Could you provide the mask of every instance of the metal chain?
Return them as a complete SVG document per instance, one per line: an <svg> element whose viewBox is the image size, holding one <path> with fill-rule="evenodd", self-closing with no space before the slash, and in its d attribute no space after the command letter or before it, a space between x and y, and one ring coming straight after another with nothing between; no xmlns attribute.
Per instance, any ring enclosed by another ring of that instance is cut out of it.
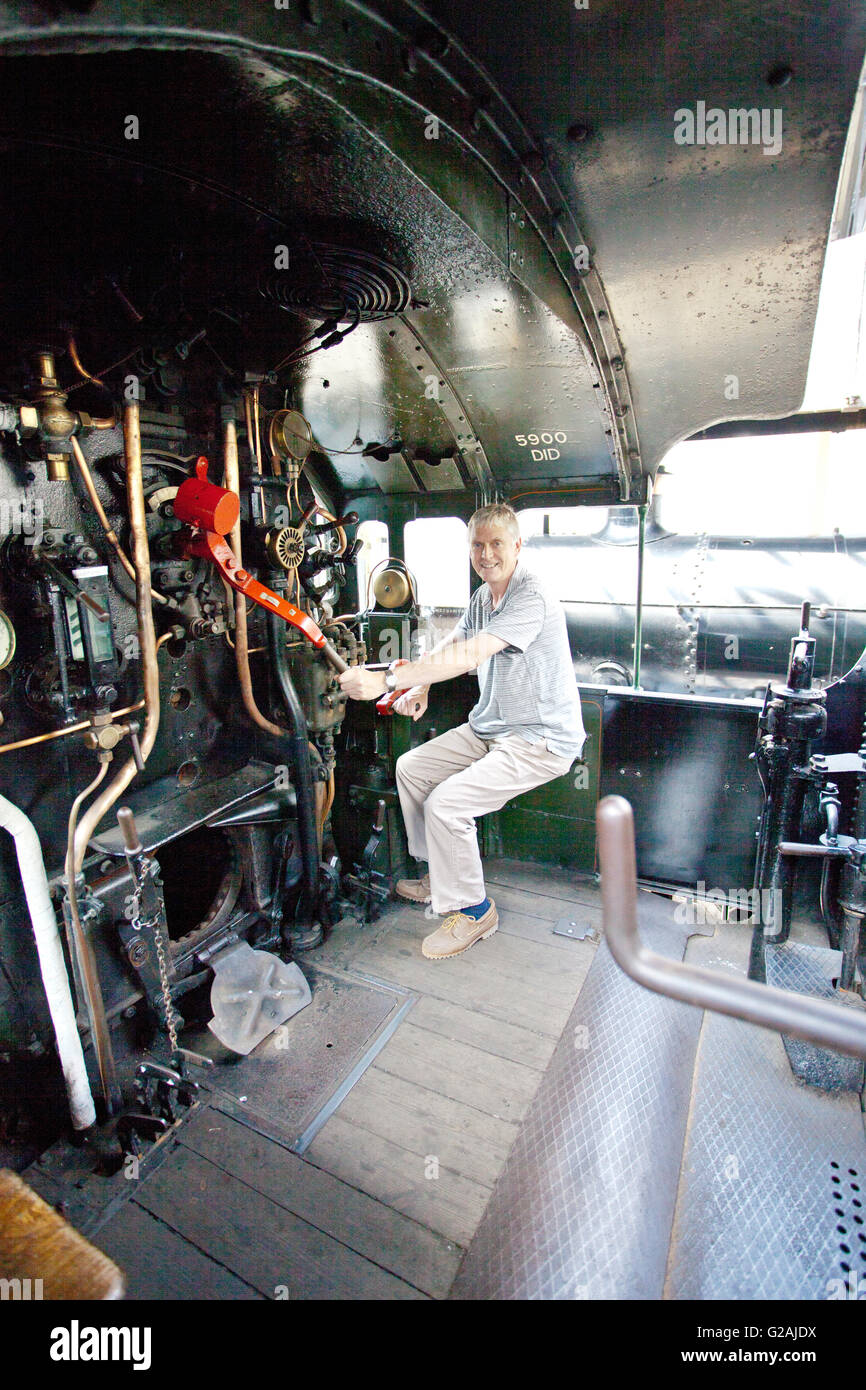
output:
<svg viewBox="0 0 866 1390"><path fill-rule="evenodd" d="M136 884L131 895L132 901L132 909L130 917L130 923L133 930L139 932L144 927L151 929L153 933L166 1018L166 1025L173 1055L178 1052L178 1036L170 989L161 921L156 917L146 923L142 923L140 915L142 888ZM147 871L152 873L153 869L149 867Z"/></svg>
<svg viewBox="0 0 866 1390"><path fill-rule="evenodd" d="M157 921L153 925L154 936L163 998L166 1012L166 1023L173 1055L178 1052L178 1039L172 1002L165 956L165 949L162 934L161 923Z"/></svg>

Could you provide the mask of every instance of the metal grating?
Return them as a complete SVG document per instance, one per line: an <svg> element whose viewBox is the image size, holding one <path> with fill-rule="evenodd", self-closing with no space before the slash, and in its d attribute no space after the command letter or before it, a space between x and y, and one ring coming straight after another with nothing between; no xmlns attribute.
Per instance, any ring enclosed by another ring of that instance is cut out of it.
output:
<svg viewBox="0 0 866 1390"><path fill-rule="evenodd" d="M789 941L779 946L765 945L766 980L768 984L798 994L835 1000L841 1006L846 1002L839 998L834 982L839 978L842 961L842 952ZM788 1036L782 1036L793 1073L807 1083L825 1090L861 1091L864 1083L864 1062Z"/></svg>
<svg viewBox="0 0 866 1390"><path fill-rule="evenodd" d="M831 1290L836 1298L848 1297L859 1299L866 1296L866 1213L864 1209L864 1194L866 1190L866 1164L860 1167L846 1167L834 1159L829 1165L829 1189L834 1215L837 1219L835 1230L838 1241L838 1278L843 1287Z"/></svg>
<svg viewBox="0 0 866 1390"><path fill-rule="evenodd" d="M832 1296L832 1281L842 1276L837 1226L829 1174L866 1166L866 1145L858 1100L851 1094L822 1092L793 1078L779 1034L731 1018L707 1013L698 1056L693 1105L676 1216L666 1296L678 1299L826 1299ZM745 969L745 962L721 958L714 944L705 963L712 968Z"/></svg>

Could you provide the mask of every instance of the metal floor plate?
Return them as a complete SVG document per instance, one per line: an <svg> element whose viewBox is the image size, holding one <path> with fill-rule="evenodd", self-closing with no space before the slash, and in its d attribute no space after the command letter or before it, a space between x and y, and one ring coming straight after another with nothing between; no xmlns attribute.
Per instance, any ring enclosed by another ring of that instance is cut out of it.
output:
<svg viewBox="0 0 866 1390"><path fill-rule="evenodd" d="M833 982L839 978L843 952L789 941L780 946L764 945L767 983L778 988L813 997L831 999L842 1005L853 1006L839 998ZM826 1090L861 1091L864 1081L864 1064L862 1060L820 1048L796 1038L784 1036L783 1040L793 1073L802 1080Z"/></svg>
<svg viewBox="0 0 866 1390"><path fill-rule="evenodd" d="M861 1179L866 1177L866 1146L858 1097L843 1093L825 1093L794 1079L779 1035L722 1015L707 1013L698 1055L692 1109L674 1228L666 1297L677 1299L815 1300L832 1297L836 1280L845 1280L848 1267L866 1276L866 1242L859 1234L865 1229L854 1205ZM741 943L721 954L719 942L701 943L694 950L695 964L745 971L747 952Z"/></svg>
<svg viewBox="0 0 866 1390"><path fill-rule="evenodd" d="M652 1299L661 1297L701 1018L700 1011L641 989L618 969L603 942L449 1296L454 1299ZM664 899L640 894L641 935L650 947L681 960L688 931L674 923L672 905Z"/></svg>

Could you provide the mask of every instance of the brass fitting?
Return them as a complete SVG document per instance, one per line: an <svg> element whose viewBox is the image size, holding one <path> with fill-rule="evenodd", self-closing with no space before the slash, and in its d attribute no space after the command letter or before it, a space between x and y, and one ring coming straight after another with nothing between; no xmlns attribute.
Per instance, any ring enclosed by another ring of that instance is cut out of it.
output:
<svg viewBox="0 0 866 1390"><path fill-rule="evenodd" d="M98 715L93 718L92 727L84 734L84 741L87 747L94 750L109 751L115 749L128 730L126 726L110 723L110 716Z"/></svg>
<svg viewBox="0 0 866 1390"><path fill-rule="evenodd" d="M69 477L69 456L72 450L70 440L80 427L82 422L79 416L67 408L67 393L61 390L56 374L54 355L47 350L35 353L34 366L39 383L35 403L20 407L20 425L22 435L39 434L47 464L48 478L53 481L67 481Z"/></svg>

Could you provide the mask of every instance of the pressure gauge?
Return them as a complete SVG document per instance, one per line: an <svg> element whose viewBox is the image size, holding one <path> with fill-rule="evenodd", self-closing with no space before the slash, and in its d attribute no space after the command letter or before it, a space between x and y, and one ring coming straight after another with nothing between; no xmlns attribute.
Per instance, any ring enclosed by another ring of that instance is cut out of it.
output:
<svg viewBox="0 0 866 1390"><path fill-rule="evenodd" d="M0 671L9 665L13 658L16 644L16 637L14 628L9 618L4 612L0 611Z"/></svg>

